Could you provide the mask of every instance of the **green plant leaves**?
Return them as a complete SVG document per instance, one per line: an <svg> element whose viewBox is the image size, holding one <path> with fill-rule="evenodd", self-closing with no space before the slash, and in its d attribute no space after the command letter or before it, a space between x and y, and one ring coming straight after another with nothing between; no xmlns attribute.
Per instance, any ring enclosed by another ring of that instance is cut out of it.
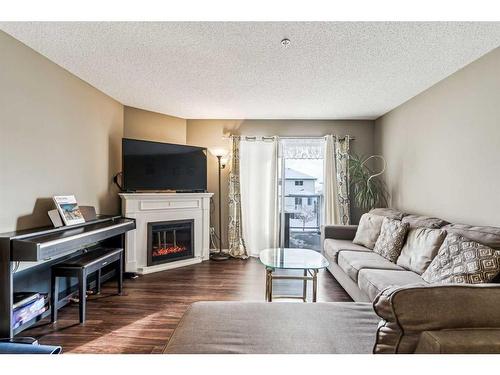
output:
<svg viewBox="0 0 500 375"><path fill-rule="evenodd" d="M349 166L350 182L353 194L353 200L355 205L362 209L367 210L377 207L387 205L388 194L385 182L378 177L370 179L370 176L376 173L364 163L367 158L363 156L359 156L355 154L351 154L349 160Z"/></svg>

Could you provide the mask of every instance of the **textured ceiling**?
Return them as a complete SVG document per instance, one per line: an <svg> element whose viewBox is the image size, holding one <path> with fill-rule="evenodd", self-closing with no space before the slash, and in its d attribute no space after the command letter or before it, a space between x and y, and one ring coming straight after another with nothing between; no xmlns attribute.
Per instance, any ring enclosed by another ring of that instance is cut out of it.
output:
<svg viewBox="0 0 500 375"><path fill-rule="evenodd" d="M308 22L214 23L131 22L115 23L48 22L44 23L0 23L0 28L123 104L185 118L270 119L274 118L343 119L375 119L500 45L500 23L472 23L342 22L312 23ZM285 37L291 40L290 48L284 49L279 42Z"/></svg>

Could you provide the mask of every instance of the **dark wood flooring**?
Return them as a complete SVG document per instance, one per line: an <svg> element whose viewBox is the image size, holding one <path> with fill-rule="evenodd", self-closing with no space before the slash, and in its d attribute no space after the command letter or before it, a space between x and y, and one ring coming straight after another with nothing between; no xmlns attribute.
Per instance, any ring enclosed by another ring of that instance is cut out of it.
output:
<svg viewBox="0 0 500 375"><path fill-rule="evenodd" d="M168 340L182 315L190 304L197 301L226 300L264 301L265 269L257 259L220 261L208 261L192 266L141 276L136 279L125 280L123 296L116 295L116 283L111 280L103 284L101 295L89 295L87 306L87 322L83 325L78 325L78 304L72 304L60 309L58 322L54 324L42 320L37 326L25 331L20 335L36 337L43 344L61 344L65 353L161 353ZM324 270L318 275L318 301L352 301L347 294L328 271ZM275 294L301 294L301 281L291 280L277 280L274 288ZM303 303L301 302L281 300L273 303Z"/></svg>

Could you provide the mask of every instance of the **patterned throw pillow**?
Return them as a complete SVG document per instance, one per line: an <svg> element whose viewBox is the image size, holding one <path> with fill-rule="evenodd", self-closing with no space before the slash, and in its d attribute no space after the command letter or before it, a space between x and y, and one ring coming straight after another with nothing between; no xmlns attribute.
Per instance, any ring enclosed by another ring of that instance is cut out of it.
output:
<svg viewBox="0 0 500 375"><path fill-rule="evenodd" d="M422 276L424 280L430 283L442 282L443 283L465 283L469 284L486 283L492 280L500 271L500 252L484 245L453 233L449 233L439 250L438 253Z"/></svg>
<svg viewBox="0 0 500 375"><path fill-rule="evenodd" d="M392 219L385 217L382 224L380 234L375 244L373 251L394 263L395 263L399 256L404 243L406 234L410 225L401 221Z"/></svg>

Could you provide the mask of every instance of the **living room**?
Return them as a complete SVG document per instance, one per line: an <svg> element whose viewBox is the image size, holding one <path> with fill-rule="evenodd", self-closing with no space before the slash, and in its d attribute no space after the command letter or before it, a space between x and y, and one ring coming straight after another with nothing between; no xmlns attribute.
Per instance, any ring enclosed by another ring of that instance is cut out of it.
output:
<svg viewBox="0 0 500 375"><path fill-rule="evenodd" d="M500 21L480 18L433 21L398 19L349 22L312 17L270 22L259 17L232 22L163 20L85 17L78 22L62 15L54 22L52 17L13 17L0 21L0 110L2 177L0 235L0 354L165 354L166 360L180 354L362 354L457 354L500 353L500 235L499 166Z"/></svg>

